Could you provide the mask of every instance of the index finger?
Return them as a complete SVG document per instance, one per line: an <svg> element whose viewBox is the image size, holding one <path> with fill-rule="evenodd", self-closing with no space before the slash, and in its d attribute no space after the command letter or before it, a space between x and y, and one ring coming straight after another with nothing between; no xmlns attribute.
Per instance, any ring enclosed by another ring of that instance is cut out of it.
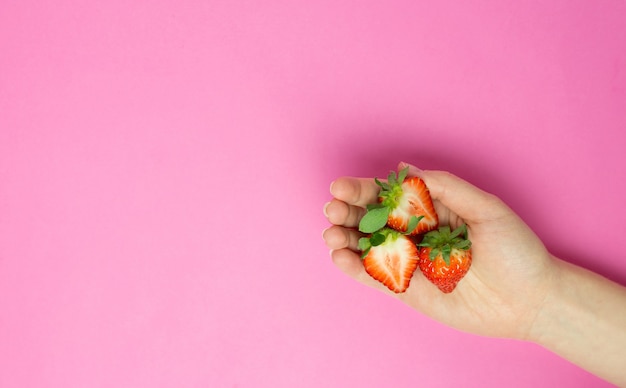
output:
<svg viewBox="0 0 626 388"><path fill-rule="evenodd" d="M507 206L495 196L482 190L468 182L446 171L422 171L413 166L409 165L409 175L419 176L426 184L433 199L438 201L463 219L468 223L477 222L493 219L510 212Z"/></svg>
<svg viewBox="0 0 626 388"><path fill-rule="evenodd" d="M340 177L331 184L330 191L333 196L338 199L345 202L350 205L364 207L369 204L376 203L378 198L380 187L375 183L374 179L368 178Z"/></svg>

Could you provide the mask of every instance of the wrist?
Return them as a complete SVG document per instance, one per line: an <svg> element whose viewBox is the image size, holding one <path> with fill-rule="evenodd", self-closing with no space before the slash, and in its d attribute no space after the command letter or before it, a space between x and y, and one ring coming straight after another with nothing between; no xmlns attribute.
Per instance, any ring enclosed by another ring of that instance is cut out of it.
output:
<svg viewBox="0 0 626 388"><path fill-rule="evenodd" d="M547 349L597 375L620 385L626 384L626 375L622 371L626 345L626 289L593 272L555 258L555 268L548 291L532 325L527 339Z"/></svg>
<svg viewBox="0 0 626 388"><path fill-rule="evenodd" d="M559 310L565 309L565 299L560 288L567 276L567 270L561 260L555 257L552 257L553 264L546 283L549 285L546 290L542 300L538 307L537 312L527 334L526 340L543 346L552 331L559 325L559 321L561 317L565 316L564 312Z"/></svg>

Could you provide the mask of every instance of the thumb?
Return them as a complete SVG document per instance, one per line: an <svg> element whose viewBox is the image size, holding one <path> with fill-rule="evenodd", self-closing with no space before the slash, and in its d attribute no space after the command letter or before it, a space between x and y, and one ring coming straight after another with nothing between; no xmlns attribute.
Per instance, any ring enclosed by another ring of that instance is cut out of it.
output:
<svg viewBox="0 0 626 388"><path fill-rule="evenodd" d="M434 201L438 201L443 205L456 214L469 224L490 220L506 214L510 211L506 205L497 197L480 189L466 181L446 171L425 171L406 163L402 162L398 168L404 168L409 167L408 175L413 176L417 176L424 180Z"/></svg>

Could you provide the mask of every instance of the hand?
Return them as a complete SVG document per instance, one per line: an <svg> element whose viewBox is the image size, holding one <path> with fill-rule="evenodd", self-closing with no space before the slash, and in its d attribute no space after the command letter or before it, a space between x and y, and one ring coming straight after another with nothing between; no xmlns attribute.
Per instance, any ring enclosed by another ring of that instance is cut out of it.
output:
<svg viewBox="0 0 626 388"><path fill-rule="evenodd" d="M413 166L409 166L409 176L420 176L429 188L441 225L450 225L453 229L465 222L472 245L473 262L469 272L450 295L442 293L417 270L412 278L410 288L404 294L394 294L367 274L363 267L357 245L359 238L363 235L356 230L367 204L376 202L379 188L372 179L342 177L331 184L331 193L334 198L325 206L325 214L333 225L324 231L323 237L331 252L332 261L344 272L359 282L396 297L417 310L443 323L460 330L487 336L528 339L532 327L557 272L557 265L540 240L520 218L498 198L479 189L461 179L446 172L432 171L422 171ZM405 168L407 164L401 163L397 169Z"/></svg>

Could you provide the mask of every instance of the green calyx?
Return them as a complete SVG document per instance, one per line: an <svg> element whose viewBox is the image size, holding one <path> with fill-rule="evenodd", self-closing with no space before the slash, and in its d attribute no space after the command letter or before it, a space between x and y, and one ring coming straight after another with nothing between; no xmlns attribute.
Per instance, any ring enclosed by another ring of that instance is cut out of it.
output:
<svg viewBox="0 0 626 388"><path fill-rule="evenodd" d="M359 239L358 246L362 253L362 258L366 257L372 247L375 247L381 245L387 241L393 242L402 234L390 228L383 228L373 233L368 237L364 237Z"/></svg>
<svg viewBox="0 0 626 388"><path fill-rule="evenodd" d="M388 176L387 182L382 182L375 178L375 182L381 189L379 195L380 203L369 205L367 207L367 212L361 220L359 226L359 230L364 233L373 233L382 228L386 225L390 212L398 206L399 199L403 193L401 185L408 173L408 166L398 172L397 176L395 171L391 171ZM417 225L420 218L414 217L418 219L412 227L413 218L410 221L408 231L413 231Z"/></svg>
<svg viewBox="0 0 626 388"><path fill-rule="evenodd" d="M425 234L421 243L417 244L420 247L426 247L431 248L429 256L430 260L433 261L441 254L447 266L450 266L450 256L453 249L466 250L470 249L471 245L471 241L467 239L467 229L464 223L453 231L451 231L449 226L443 226L438 229Z"/></svg>
<svg viewBox="0 0 626 388"><path fill-rule="evenodd" d="M372 233L367 237L360 238L358 244L359 248L362 252L362 258L366 257L371 248L382 244L390 238L394 241L401 235L408 235L414 231L423 216L417 217L413 215L409 221L408 227L406 232L402 232L386 227L386 215L385 220L382 226L375 229L370 232L367 232L359 228L360 231L366 233ZM366 215L370 213L369 211Z"/></svg>
<svg viewBox="0 0 626 388"><path fill-rule="evenodd" d="M402 184L408 173L408 167L407 167L399 171L397 175L395 171L391 171L388 176L387 182L382 182L377 179L375 179L376 184L382 188L379 195L382 204L392 210L398 206L399 200L403 193Z"/></svg>

